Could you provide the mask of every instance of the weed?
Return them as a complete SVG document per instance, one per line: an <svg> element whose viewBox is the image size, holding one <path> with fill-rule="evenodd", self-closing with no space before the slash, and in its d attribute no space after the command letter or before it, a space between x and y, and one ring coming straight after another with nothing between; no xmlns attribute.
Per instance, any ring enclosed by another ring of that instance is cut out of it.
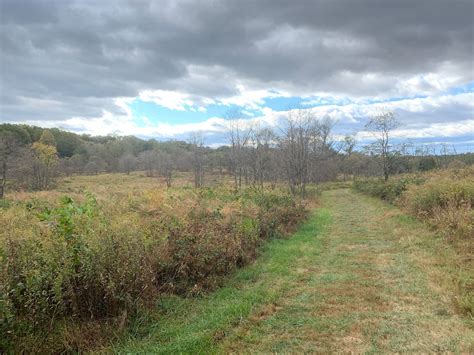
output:
<svg viewBox="0 0 474 355"><path fill-rule="evenodd" d="M83 351L89 346L97 346L97 342L89 341L79 342L74 340L80 332L88 333L84 338L106 341L107 337L99 332L110 328L103 326L106 319L123 326L140 308L151 306L165 293L188 295L200 294L219 286L224 277L255 258L262 243L272 237L283 235L305 217L306 211L303 205L279 190L245 190L235 196L227 187L196 190L181 188L168 191L149 190L105 196L98 200L92 194L84 192L60 197L57 201L38 198L17 202L0 215L0 222L4 227L0 232L0 253L2 267L0 277L1 296L0 301L1 332L6 335L0 345L2 349L29 352L34 348L38 351ZM46 340L42 343L37 341L40 337Z"/></svg>

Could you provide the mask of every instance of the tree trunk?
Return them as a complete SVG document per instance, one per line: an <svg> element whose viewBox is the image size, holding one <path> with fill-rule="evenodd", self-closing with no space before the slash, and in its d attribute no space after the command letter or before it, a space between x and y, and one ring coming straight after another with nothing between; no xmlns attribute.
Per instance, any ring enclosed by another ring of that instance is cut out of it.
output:
<svg viewBox="0 0 474 355"><path fill-rule="evenodd" d="M238 182L237 171L234 167L234 192L237 193L238 191Z"/></svg>
<svg viewBox="0 0 474 355"><path fill-rule="evenodd" d="M172 177L172 173L170 172L168 172L166 176L166 180L165 178L166 182L167 188L170 188L171 186Z"/></svg>
<svg viewBox="0 0 474 355"><path fill-rule="evenodd" d="M0 199L3 199L4 197L6 182L6 181L7 163L5 159L2 165L3 165L2 168L3 169L2 174L2 180L0 186Z"/></svg>

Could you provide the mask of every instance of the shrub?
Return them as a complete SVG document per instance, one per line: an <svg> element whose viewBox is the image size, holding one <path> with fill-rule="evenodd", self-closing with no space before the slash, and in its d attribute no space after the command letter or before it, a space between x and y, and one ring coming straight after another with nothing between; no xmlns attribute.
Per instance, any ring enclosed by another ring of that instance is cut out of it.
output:
<svg viewBox="0 0 474 355"><path fill-rule="evenodd" d="M399 205L409 213L419 218L427 221L443 234L447 236L455 236L472 237L474 220L472 207L474 203L474 181L472 177L473 173L472 169L454 170L423 177L403 177L386 182L379 180L369 180L355 181L353 185L354 189Z"/></svg>
<svg viewBox="0 0 474 355"><path fill-rule="evenodd" d="M390 202L394 202L397 201L410 185L419 185L424 182L423 178L419 177L413 177L409 178L405 178L393 179L386 182L382 180L362 180L353 182L353 188L358 191L363 192L372 196L377 197Z"/></svg>
<svg viewBox="0 0 474 355"><path fill-rule="evenodd" d="M136 312L139 308L147 306L163 293L196 294L217 286L223 276L254 259L260 246L266 239L282 235L305 217L305 208L291 197L279 191L259 191L250 189L236 195L225 188L195 191L184 189L167 192L148 191L130 195L115 195L99 202L90 194L62 198L53 204L42 201L30 201L12 206L0 214L0 222L4 227L0 232L0 256L1 260L0 287L0 331L8 336L2 338L0 349L30 352L40 338L45 339L38 351L80 351L85 349L67 347L64 337L70 333L66 324L86 324L91 321L107 319ZM85 330L95 327L80 326Z"/></svg>
<svg viewBox="0 0 474 355"><path fill-rule="evenodd" d="M88 195L84 203L78 203L68 197L61 199L59 206L38 211L27 207L22 216L31 220L29 234L22 236L17 234L18 230L14 226L2 241L2 250L6 260L2 273L2 286L5 297L5 309L2 309L2 318L6 320L11 344L21 343L20 338L48 332L55 321L60 321L67 317L77 320L86 319L97 319L114 316L125 309L134 309L138 303L146 299L147 289L153 286L154 276L148 266L151 255L145 243L126 230L119 232L103 221L100 211L94 198ZM39 222L34 224L34 214Z"/></svg>
<svg viewBox="0 0 474 355"><path fill-rule="evenodd" d="M419 162L418 165L418 169L421 171L427 171L436 169L438 166L439 165L437 159L434 157L422 157Z"/></svg>
<svg viewBox="0 0 474 355"><path fill-rule="evenodd" d="M458 180L439 178L435 178L422 185L418 186L411 186L402 197L401 204L408 212L416 216L429 222L444 234L448 236L456 236L473 237L473 232L474 216L472 208L474 204L474 181L468 178L462 178Z"/></svg>

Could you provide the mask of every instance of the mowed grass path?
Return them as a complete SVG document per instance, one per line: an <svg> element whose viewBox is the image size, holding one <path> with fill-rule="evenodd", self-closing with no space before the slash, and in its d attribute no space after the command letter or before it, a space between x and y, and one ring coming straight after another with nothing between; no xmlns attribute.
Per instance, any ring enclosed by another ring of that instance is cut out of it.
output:
<svg viewBox="0 0 474 355"><path fill-rule="evenodd" d="M122 352L184 353L273 352L445 352L474 352L474 333L471 320L457 314L453 300L456 294L452 277L455 273L448 261L455 257L454 251L419 223L401 214L399 210L381 201L346 190L334 190L323 193L322 208L290 239L271 241L255 264L242 269L221 289L201 299L168 298L164 300L155 315L156 320L137 332L145 331L140 339L128 339L111 350Z"/></svg>

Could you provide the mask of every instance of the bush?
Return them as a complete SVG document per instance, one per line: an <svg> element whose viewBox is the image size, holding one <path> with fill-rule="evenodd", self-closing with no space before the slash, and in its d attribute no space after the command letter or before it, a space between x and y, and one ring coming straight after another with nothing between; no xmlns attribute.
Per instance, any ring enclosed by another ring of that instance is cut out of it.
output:
<svg viewBox="0 0 474 355"><path fill-rule="evenodd" d="M445 235L450 236L473 237L474 216L472 208L474 204L474 181L468 178L464 178L457 180L441 178L435 178L420 186L411 186L402 197L401 204L408 212L420 218L428 221Z"/></svg>
<svg viewBox="0 0 474 355"><path fill-rule="evenodd" d="M418 165L418 169L421 171L427 171L436 169L438 166L439 165L437 159L434 157L422 157L419 162Z"/></svg>
<svg viewBox="0 0 474 355"><path fill-rule="evenodd" d="M353 185L354 189L399 205L410 214L427 221L444 235L453 236L472 237L474 220L473 220L474 190L473 169L467 169L462 171L456 170L425 176L403 177L386 182L379 180L369 180L355 181Z"/></svg>
<svg viewBox="0 0 474 355"><path fill-rule="evenodd" d="M31 352L39 339L45 339L35 351L80 351L85 349L68 348L64 339L69 324L83 324L92 320L110 319L124 314L133 315L139 308L149 306L163 292L186 294L200 293L218 285L223 276L254 259L261 244L269 238L282 235L305 217L305 207L283 192L247 190L237 195L223 189L183 190L171 192L148 191L134 196L115 196L98 203L90 193L73 198L65 196L53 205L37 201L20 203L5 210L0 216L0 256L1 260L0 289L0 309L2 341L0 349Z"/></svg>
<svg viewBox="0 0 474 355"><path fill-rule="evenodd" d="M393 179L387 182L380 180L361 180L353 182L353 188L358 191L363 192L372 196L377 197L390 202L396 202L407 189L411 185L419 185L424 182L423 178L419 177L412 177L406 178Z"/></svg>
<svg viewBox="0 0 474 355"><path fill-rule="evenodd" d="M2 240L2 254L7 262L3 264L1 280L5 298L1 316L6 322L7 332L10 336L10 345L21 344L21 338L48 332L55 322L67 318L72 318L78 321L82 319L97 319L115 316L125 309L132 310L142 301L147 299L147 293L154 286L154 276L148 266L152 254L149 247L140 236L134 236L126 230L119 232L111 228L104 220L94 198L88 195L84 203L78 203L67 197L62 198L58 206L37 211L26 207L22 217L28 219L28 234L20 235L15 223Z"/></svg>

